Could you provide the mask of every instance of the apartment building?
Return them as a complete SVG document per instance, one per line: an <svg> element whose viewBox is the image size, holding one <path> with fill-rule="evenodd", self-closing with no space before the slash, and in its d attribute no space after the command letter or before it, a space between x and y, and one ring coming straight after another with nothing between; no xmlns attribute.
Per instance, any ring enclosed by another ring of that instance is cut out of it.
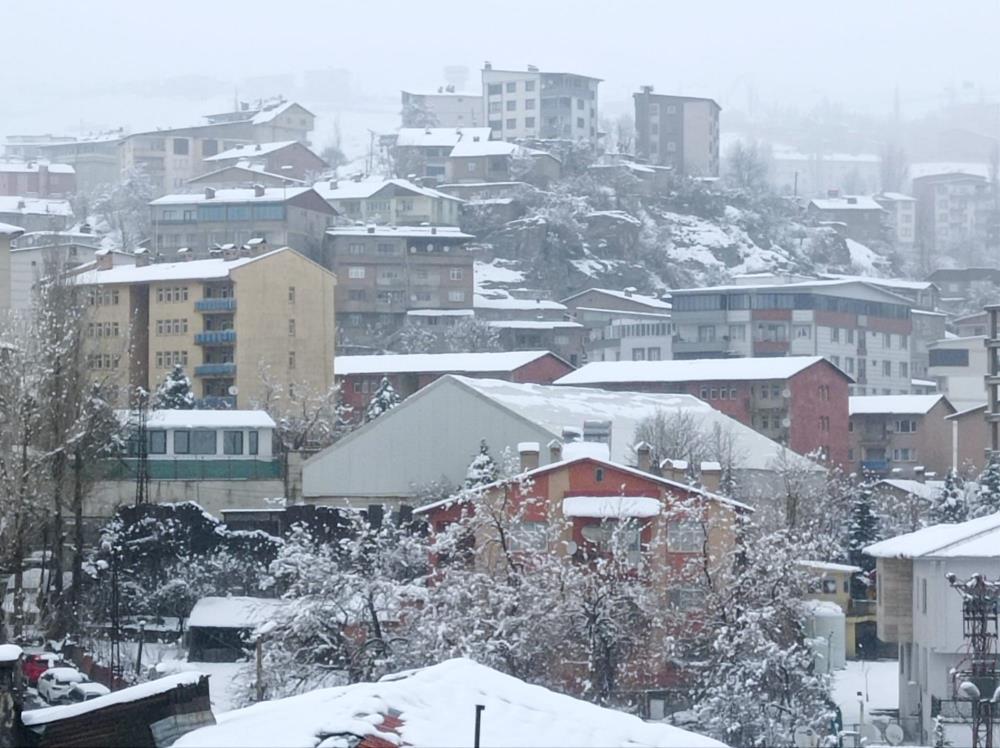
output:
<svg viewBox="0 0 1000 748"><path fill-rule="evenodd" d="M650 164L672 167L675 173L691 176L718 177L720 172L719 135L719 116L722 108L712 99L658 94L653 94L653 86L643 86L641 91L633 94L635 114L636 140L636 156Z"/></svg>
<svg viewBox="0 0 1000 748"><path fill-rule="evenodd" d="M641 294L632 286L621 291L609 289L591 288L563 299L571 318L588 328L586 361L657 360L672 358L673 327L670 312L671 304L655 297Z"/></svg>
<svg viewBox="0 0 1000 748"><path fill-rule="evenodd" d="M234 110L204 116L210 125L240 125L251 133L250 141L257 143L271 143L281 141L294 140L308 146L310 136L315 124L315 114L296 102L286 100L282 95L250 102L239 102L239 106Z"/></svg>
<svg viewBox="0 0 1000 748"><path fill-rule="evenodd" d="M199 193L182 193L166 195L151 202L153 230L152 252L172 258L181 249L189 250L190 254L202 257L227 245L241 246L252 240L274 247L294 246L307 253L317 251L322 245L324 232L334 221L337 212L311 187L264 187L259 185L251 188L216 189L207 187Z"/></svg>
<svg viewBox="0 0 1000 748"><path fill-rule="evenodd" d="M302 181L311 175L316 175L328 169L330 165L299 140L282 141L262 143L240 144L204 159L207 168L214 170L240 165L254 168L264 172Z"/></svg>
<svg viewBox="0 0 1000 748"><path fill-rule="evenodd" d="M885 210L886 214L890 240L895 250L908 259L913 260L917 259L914 255L914 248L916 233L916 199L909 195L893 192L884 192L874 195L873 199Z"/></svg>
<svg viewBox="0 0 1000 748"><path fill-rule="evenodd" d="M517 149L516 145L507 141L483 139L475 137L462 137L452 149L446 162L445 180L449 183L470 182L474 183L491 182L506 182L511 180L511 161Z"/></svg>
<svg viewBox="0 0 1000 748"><path fill-rule="evenodd" d="M27 232L62 231L68 228L73 218L72 206L67 199L12 196L0 195L0 222L17 225Z"/></svg>
<svg viewBox="0 0 1000 748"><path fill-rule="evenodd" d="M271 187L304 187L309 185L303 180L289 177L267 171L262 167L249 162L239 162L233 165L219 168L188 180L185 185L185 191L194 192L207 188L219 189L246 188L252 188L256 186Z"/></svg>
<svg viewBox="0 0 1000 748"><path fill-rule="evenodd" d="M675 359L746 357L823 356L854 379L852 394L907 394L911 386L911 339L913 331L910 300L866 281L852 280L793 281L788 283L748 284L676 290L672 291L672 317L676 332L673 347Z"/></svg>
<svg viewBox="0 0 1000 748"><path fill-rule="evenodd" d="M78 138L70 136L38 135L12 135L7 137L4 143L4 157L24 161L44 161L54 164L66 164L74 168L77 189L88 191L115 184L121 175L119 143L124 134L120 130Z"/></svg>
<svg viewBox="0 0 1000 748"><path fill-rule="evenodd" d="M237 256L183 262L113 267L107 256L98 257L98 266L75 275L76 283L85 286L88 318L86 332L88 365L99 375L111 377L118 384L154 390L173 366L180 364L193 379L196 398L211 406L252 407L263 400L266 380L279 388L301 387L313 392L325 392L333 383L335 332L335 276L288 246L251 257Z"/></svg>
<svg viewBox="0 0 1000 748"><path fill-rule="evenodd" d="M924 175L913 179L912 189L915 200L915 239L923 264L928 265L936 253L960 250L985 246L997 226L992 191L988 181L984 176L962 173Z"/></svg>
<svg viewBox="0 0 1000 748"><path fill-rule="evenodd" d="M404 128L428 126L446 128L477 127L484 125L482 93L457 92L453 86L447 86L431 92L401 91L401 123Z"/></svg>
<svg viewBox="0 0 1000 748"><path fill-rule="evenodd" d="M423 127L425 128L403 128L393 135L385 136L384 143L391 154L396 176L403 178L425 177L445 181L447 161L452 151L459 141L466 138L483 142L491 140L491 131L489 127L443 128Z"/></svg>
<svg viewBox="0 0 1000 748"><path fill-rule="evenodd" d="M938 391L946 395L951 403L958 409L962 410L983 404L987 399L986 377L989 369L988 362L989 357L986 342L986 334L963 337L944 338L931 344L928 351L929 359L927 377L936 383Z"/></svg>
<svg viewBox="0 0 1000 748"><path fill-rule="evenodd" d="M886 210L873 198L868 196L850 195L835 195L824 198L814 198L807 204L806 215L818 223L832 223L841 228L841 233L850 239L863 243L885 240L887 231L885 226Z"/></svg>
<svg viewBox="0 0 1000 748"><path fill-rule="evenodd" d="M1000 288L1000 268L988 267L959 267L955 268L941 268L934 271L928 276L928 280L936 284L941 290L941 299L943 304L951 307L964 305L969 299L996 294Z"/></svg>
<svg viewBox="0 0 1000 748"><path fill-rule="evenodd" d="M483 119L496 136L503 140L526 139L563 139L596 143L598 138L598 88L602 79L571 73L541 72L537 67L529 65L524 71L494 69L491 63L486 62L482 70Z"/></svg>
<svg viewBox="0 0 1000 748"><path fill-rule="evenodd" d="M821 357L791 356L778 359L711 359L676 361L629 361L589 363L557 380L555 384L635 392L678 393L692 395L765 436L803 455L817 455L821 460L846 467L848 463L848 405L850 377Z"/></svg>
<svg viewBox="0 0 1000 748"><path fill-rule="evenodd" d="M77 190L75 169L71 165L38 161L0 161L0 194L12 196L64 198L72 195Z"/></svg>
<svg viewBox="0 0 1000 748"><path fill-rule="evenodd" d="M23 229L18 226L0 222L0 312L9 311L12 305L11 291L12 287L11 250L11 242L23 233Z"/></svg>
<svg viewBox="0 0 1000 748"><path fill-rule="evenodd" d="M943 476L952 465L952 425L945 419L957 411L943 394L926 395L856 396L850 398L849 447L848 459L861 472L905 478L919 477L923 471Z"/></svg>
<svg viewBox="0 0 1000 748"><path fill-rule="evenodd" d="M23 312L32 308L34 287L40 278L60 269L67 270L95 261L95 254L101 250L99 238L89 231L33 232L21 235L11 242L10 257L10 276L11 308Z"/></svg>
<svg viewBox="0 0 1000 748"><path fill-rule="evenodd" d="M314 188L337 212L344 219L349 221L394 226L419 226L423 225L456 226L459 222L462 199L428 187L423 187L404 179L375 179L355 180L331 179L315 183Z"/></svg>
<svg viewBox="0 0 1000 748"><path fill-rule="evenodd" d="M448 310L470 309L473 301L473 256L464 245L474 238L455 227L418 226L398 227L368 225L361 227L337 227L327 230L325 244L316 259L338 276L340 288L336 297L340 324L355 343L373 335L374 339L403 325L408 311L421 309Z"/></svg>

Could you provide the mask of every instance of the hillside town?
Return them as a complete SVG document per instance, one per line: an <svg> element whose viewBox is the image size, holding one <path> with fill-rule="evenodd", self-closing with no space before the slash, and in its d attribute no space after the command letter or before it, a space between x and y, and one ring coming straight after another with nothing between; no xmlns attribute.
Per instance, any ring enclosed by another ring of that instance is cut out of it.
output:
<svg viewBox="0 0 1000 748"><path fill-rule="evenodd" d="M924 112L904 112L898 88L878 117L830 107L805 114L759 106L730 86L695 90L664 71L636 68L628 81L600 54L582 60L555 44L542 67L514 57L444 66L434 88L419 65L393 67L392 118L372 113L346 138L349 76L339 69L253 79L224 106L74 130L55 117L31 130L0 129L0 748L11 746L748 746L995 746L1000 734L1000 92L951 95Z"/></svg>

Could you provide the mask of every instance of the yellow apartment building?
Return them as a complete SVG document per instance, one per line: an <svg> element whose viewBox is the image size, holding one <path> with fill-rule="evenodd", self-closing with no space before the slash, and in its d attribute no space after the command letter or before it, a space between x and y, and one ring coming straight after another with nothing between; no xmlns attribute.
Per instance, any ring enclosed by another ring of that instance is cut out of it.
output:
<svg viewBox="0 0 1000 748"><path fill-rule="evenodd" d="M88 318L85 330L88 366L97 374L110 375L118 384L154 390L174 365L181 364L192 380L196 398L205 406L254 407L263 399L266 380L283 389L298 387L320 393L333 385L335 345L335 275L289 247L254 255L180 262L113 267L99 259L96 267L76 275L76 282L86 286Z"/></svg>

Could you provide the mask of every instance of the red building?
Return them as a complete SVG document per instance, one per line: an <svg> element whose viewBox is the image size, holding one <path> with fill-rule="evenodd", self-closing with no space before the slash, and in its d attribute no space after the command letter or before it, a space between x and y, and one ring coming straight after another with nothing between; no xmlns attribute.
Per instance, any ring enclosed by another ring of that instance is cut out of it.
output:
<svg viewBox="0 0 1000 748"><path fill-rule="evenodd" d="M58 198L65 197L76 192L77 186L75 168L67 164L51 164L47 162L31 161L26 162L8 161L0 161L0 195L27 197L51 197Z"/></svg>
<svg viewBox="0 0 1000 748"><path fill-rule="evenodd" d="M718 410L803 455L819 453L832 464L847 466L849 443L849 387L853 379L821 356L772 358L597 362L588 364L556 381L558 385L590 386L613 390L689 394L700 398Z"/></svg>
<svg viewBox="0 0 1000 748"><path fill-rule="evenodd" d="M475 378L497 379L519 383L549 384L572 371L573 367L557 355L547 351L514 351L495 353L460 353L338 356L335 362L335 379L340 384L342 402L352 407L355 413L362 413L383 378L387 378L398 395L404 399L446 374L457 374Z"/></svg>

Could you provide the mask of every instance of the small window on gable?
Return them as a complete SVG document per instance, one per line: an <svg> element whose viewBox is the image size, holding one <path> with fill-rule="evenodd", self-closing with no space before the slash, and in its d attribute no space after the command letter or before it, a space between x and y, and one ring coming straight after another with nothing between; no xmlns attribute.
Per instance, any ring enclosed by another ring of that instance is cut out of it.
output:
<svg viewBox="0 0 1000 748"><path fill-rule="evenodd" d="M603 482L604 478L604 469L600 467L595 469L595 482Z"/></svg>

